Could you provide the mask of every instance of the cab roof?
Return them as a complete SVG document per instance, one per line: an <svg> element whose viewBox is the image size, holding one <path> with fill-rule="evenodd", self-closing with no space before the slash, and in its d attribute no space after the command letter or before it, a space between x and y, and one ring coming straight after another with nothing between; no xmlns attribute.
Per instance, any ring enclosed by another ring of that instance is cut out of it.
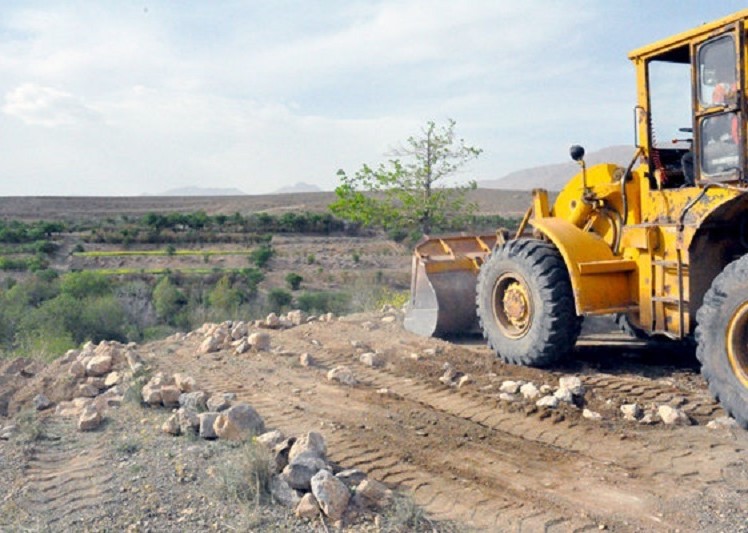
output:
<svg viewBox="0 0 748 533"><path fill-rule="evenodd" d="M632 51L628 54L629 59L633 61L660 54L669 50L684 46L694 40L707 35L729 24L748 19L748 9L744 9L720 19L707 23L697 27L657 41L653 43L636 49Z"/></svg>

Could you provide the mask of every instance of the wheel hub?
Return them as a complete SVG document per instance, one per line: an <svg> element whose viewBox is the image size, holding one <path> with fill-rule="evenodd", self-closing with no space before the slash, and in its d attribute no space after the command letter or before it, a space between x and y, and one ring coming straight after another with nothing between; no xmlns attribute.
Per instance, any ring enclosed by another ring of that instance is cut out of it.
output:
<svg viewBox="0 0 748 533"><path fill-rule="evenodd" d="M727 353L730 364L735 375L744 387L748 388L748 302L744 302L735 312L728 325L726 340Z"/></svg>
<svg viewBox="0 0 748 533"><path fill-rule="evenodd" d="M522 286L518 283L512 283L507 289L504 295L503 301L505 314L511 323L518 327L520 327L527 322L529 309L526 292Z"/></svg>
<svg viewBox="0 0 748 533"><path fill-rule="evenodd" d="M522 278L512 273L506 273L497 279L494 289L494 317L498 326L507 337L518 338L524 336L530 328L533 313L531 300L527 286Z"/></svg>

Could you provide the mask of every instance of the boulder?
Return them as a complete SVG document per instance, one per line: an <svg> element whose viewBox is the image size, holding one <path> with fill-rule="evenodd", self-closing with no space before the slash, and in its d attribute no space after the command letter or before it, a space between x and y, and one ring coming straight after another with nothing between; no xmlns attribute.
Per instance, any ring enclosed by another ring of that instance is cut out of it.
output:
<svg viewBox="0 0 748 533"><path fill-rule="evenodd" d="M708 422L706 425L707 428L712 429L726 429L737 428L739 427L735 419L728 416L722 416Z"/></svg>
<svg viewBox="0 0 748 533"><path fill-rule="evenodd" d="M122 375L117 371L113 371L106 375L104 380L104 384L105 388L109 388L119 383L122 379Z"/></svg>
<svg viewBox="0 0 748 533"><path fill-rule="evenodd" d="M624 419L630 421L636 421L642 417L643 413L642 408L636 403L631 404L627 404L621 405L620 410L623 415Z"/></svg>
<svg viewBox="0 0 748 533"><path fill-rule="evenodd" d="M602 415L599 413L585 408L584 410L583 408L582 416L587 419L594 420L602 420Z"/></svg>
<svg viewBox="0 0 748 533"><path fill-rule="evenodd" d="M294 326L300 326L306 322L306 314L301 310L294 310L287 313L287 318L290 323Z"/></svg>
<svg viewBox="0 0 748 533"><path fill-rule="evenodd" d="M351 370L346 366L341 365L335 367L328 372L327 377L328 380L332 381L334 380L346 385L352 386L356 384L357 382Z"/></svg>
<svg viewBox="0 0 748 533"><path fill-rule="evenodd" d="M287 482L290 487L297 490L308 491L311 489L311 480L314 475L321 470L302 464L288 464L283 470L280 476L283 480Z"/></svg>
<svg viewBox="0 0 748 533"><path fill-rule="evenodd" d="M275 501L287 507L296 507L301 499L296 492L282 477L277 476L273 476L270 482L270 491L272 496Z"/></svg>
<svg viewBox="0 0 748 533"><path fill-rule="evenodd" d="M144 402L152 406L161 405L161 391L160 387L154 386L149 383L142 387L142 397Z"/></svg>
<svg viewBox="0 0 748 533"><path fill-rule="evenodd" d="M540 396L540 392L536 385L530 382L531 383L526 383L522 385L519 389L520 394L527 400L533 400Z"/></svg>
<svg viewBox="0 0 748 533"><path fill-rule="evenodd" d="M214 429L215 422L220 413L208 412L198 414L199 424L199 433L200 437L207 439L214 439L218 437Z"/></svg>
<svg viewBox="0 0 748 533"><path fill-rule="evenodd" d="M42 393L36 395L33 399L34 406L37 411L41 411L49 408L53 405L47 396Z"/></svg>
<svg viewBox="0 0 748 533"><path fill-rule="evenodd" d="M96 355L91 358L86 365L86 374L90 376L102 376L110 372L112 368L112 357L109 355Z"/></svg>
<svg viewBox="0 0 748 533"><path fill-rule="evenodd" d="M514 394L503 392L499 394L499 399L502 401L509 402L513 402L517 400L517 396Z"/></svg>
<svg viewBox="0 0 748 533"><path fill-rule="evenodd" d="M223 394L217 394L219 395L214 395L209 398L206 403L207 408L209 411L220 412L225 410L231 407L231 403Z"/></svg>
<svg viewBox="0 0 748 533"><path fill-rule="evenodd" d="M580 378L576 376L564 376L559 379L559 390L568 390L573 396L580 397L584 395L585 390Z"/></svg>
<svg viewBox="0 0 748 533"><path fill-rule="evenodd" d="M184 407L177 410L177 415L181 434L194 434L199 432L200 424L200 420L198 414L193 410Z"/></svg>
<svg viewBox="0 0 748 533"><path fill-rule="evenodd" d="M391 499L393 492L380 482L372 479L364 479L356 488L354 502L361 507L367 509L382 509Z"/></svg>
<svg viewBox="0 0 748 533"><path fill-rule="evenodd" d="M304 495L300 500L295 509L295 514L297 518L308 519L314 519L320 516L320 509L317 501L314 495L311 492Z"/></svg>
<svg viewBox="0 0 748 533"><path fill-rule="evenodd" d="M691 421L687 414L683 411L677 408L667 405L659 405L657 412L661 420L668 425L690 425Z"/></svg>
<svg viewBox="0 0 748 533"><path fill-rule="evenodd" d="M214 430L216 435L222 439L237 441L246 439L265 432L264 421L254 408L247 404L240 403L219 414L214 423Z"/></svg>
<svg viewBox="0 0 748 533"><path fill-rule="evenodd" d="M163 432L169 434L177 436L181 433L181 428L178 414L174 413L164 423L161 428Z"/></svg>
<svg viewBox="0 0 748 533"><path fill-rule="evenodd" d="M499 388L499 392L502 392L510 394L517 394L520 390L521 387L524 383L520 381L506 380L508 381L503 381Z"/></svg>
<svg viewBox="0 0 748 533"><path fill-rule="evenodd" d="M212 335L207 337L206 337L199 347L199 352L204 354L209 353L217 352L220 348L222 344L221 340L216 336Z"/></svg>
<svg viewBox="0 0 748 533"><path fill-rule="evenodd" d="M325 440L323 436L316 432L310 432L295 440L295 441L289 451L288 458L289 463L293 463L294 459L304 454L310 454L318 457L324 460L326 456L327 449Z"/></svg>
<svg viewBox="0 0 748 533"><path fill-rule="evenodd" d="M367 478L367 474L357 469L348 469L340 472L336 474L336 477L342 481L350 490L358 486L361 482Z"/></svg>
<svg viewBox="0 0 748 533"><path fill-rule="evenodd" d="M271 450L275 448L279 444L285 440L285 437L281 431L277 430L266 432L258 436L256 441Z"/></svg>
<svg viewBox="0 0 748 533"><path fill-rule="evenodd" d="M248 335L248 327L246 323L242 321L240 321L233 326L231 330L230 335L233 340L239 340Z"/></svg>
<svg viewBox="0 0 748 533"><path fill-rule="evenodd" d="M251 346L247 339L241 339L236 345L234 349L234 353L238 355L244 354L250 350Z"/></svg>
<svg viewBox="0 0 748 533"><path fill-rule="evenodd" d="M136 371L137 369L142 368L143 361L139 354L131 350L125 351L125 358L129 366L132 371Z"/></svg>
<svg viewBox="0 0 748 533"><path fill-rule="evenodd" d="M179 397L179 406L198 412L206 410L208 395L203 391L194 391L189 393L182 393Z"/></svg>
<svg viewBox="0 0 748 533"><path fill-rule="evenodd" d="M91 404L90 404L84 408L78 420L77 427L79 431L90 431L98 428L102 422L102 418L100 412Z"/></svg>
<svg viewBox="0 0 748 533"><path fill-rule="evenodd" d="M275 446L272 452L275 465L275 472L282 472L287 465L290 451L296 440L295 436L286 439Z"/></svg>
<svg viewBox="0 0 748 533"><path fill-rule="evenodd" d="M250 335L247 340L251 347L258 351L269 351L271 343L270 342L271 339L269 334L262 332L258 332Z"/></svg>
<svg viewBox="0 0 748 533"><path fill-rule="evenodd" d="M79 397L91 398L95 397L100 393L100 389L94 385L90 383L84 383L79 385L76 391L76 396Z"/></svg>
<svg viewBox="0 0 748 533"><path fill-rule="evenodd" d="M158 372L153 376L149 382L151 384L159 387L166 386L175 385L175 381L172 375L167 375L162 372Z"/></svg>
<svg viewBox="0 0 748 533"><path fill-rule="evenodd" d="M472 383L472 380L469 374L465 374L460 377L457 381L456 385L458 389L462 388L471 383Z"/></svg>
<svg viewBox="0 0 748 533"><path fill-rule="evenodd" d="M541 407L555 408L558 406L559 400L557 397L549 395L543 397L536 401L536 406Z"/></svg>
<svg viewBox="0 0 748 533"><path fill-rule="evenodd" d="M174 379L176 387L183 393L187 393L191 392L195 389L196 383L194 378L185 374L179 373L174 373Z"/></svg>
<svg viewBox="0 0 748 533"><path fill-rule="evenodd" d="M179 399L182 393L179 388L175 385L167 385L160 388L161 400L164 406L169 407L176 407L180 405Z"/></svg>
<svg viewBox="0 0 748 533"><path fill-rule="evenodd" d="M338 479L326 470L321 470L311 478L312 493L315 497L324 514L334 521L340 520L343 516L347 507L350 497L350 492L343 482Z"/></svg>
<svg viewBox="0 0 748 533"><path fill-rule="evenodd" d="M281 324L280 325L280 320L276 313L272 313L268 314L264 322L264 326L271 328L279 328Z"/></svg>
<svg viewBox="0 0 748 533"><path fill-rule="evenodd" d="M367 352L360 355L359 360L364 364L371 367L381 367L384 363L383 358L379 355L373 352Z"/></svg>
<svg viewBox="0 0 748 533"><path fill-rule="evenodd" d="M77 379L85 377L86 373L85 366L79 361L73 361L70 366L68 370L68 374Z"/></svg>
<svg viewBox="0 0 748 533"><path fill-rule="evenodd" d="M574 396L570 389L560 388L556 390L553 396L559 400L559 401L564 402L570 404L574 404Z"/></svg>

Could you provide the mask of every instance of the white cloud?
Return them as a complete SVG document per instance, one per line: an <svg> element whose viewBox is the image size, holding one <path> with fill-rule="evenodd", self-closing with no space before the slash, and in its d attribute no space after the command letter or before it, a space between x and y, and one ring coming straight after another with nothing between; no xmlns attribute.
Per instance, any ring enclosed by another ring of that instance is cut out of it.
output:
<svg viewBox="0 0 748 533"><path fill-rule="evenodd" d="M51 127L74 124L84 120L92 120L97 113L71 94L49 87L40 86L32 83L27 83L17 87L5 95L5 102L2 108L2 112L20 119L27 124Z"/></svg>

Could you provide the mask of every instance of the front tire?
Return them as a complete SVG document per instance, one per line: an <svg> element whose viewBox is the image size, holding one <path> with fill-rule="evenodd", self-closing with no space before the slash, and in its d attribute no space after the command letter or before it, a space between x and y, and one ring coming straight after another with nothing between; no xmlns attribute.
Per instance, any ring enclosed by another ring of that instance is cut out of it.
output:
<svg viewBox="0 0 748 533"><path fill-rule="evenodd" d="M696 355L702 365L701 372L707 383L711 393L728 413L733 416L741 427L748 429L748 254L731 263L716 277L704 297L703 303L697 314L696 340L697 344Z"/></svg>
<svg viewBox="0 0 748 533"><path fill-rule="evenodd" d="M477 311L484 336L501 359L508 363L532 366L547 366L561 359L571 352L580 333L582 320L576 314L572 288L565 264L558 250L552 244L533 239L517 239L498 247L480 269L477 286Z"/></svg>

